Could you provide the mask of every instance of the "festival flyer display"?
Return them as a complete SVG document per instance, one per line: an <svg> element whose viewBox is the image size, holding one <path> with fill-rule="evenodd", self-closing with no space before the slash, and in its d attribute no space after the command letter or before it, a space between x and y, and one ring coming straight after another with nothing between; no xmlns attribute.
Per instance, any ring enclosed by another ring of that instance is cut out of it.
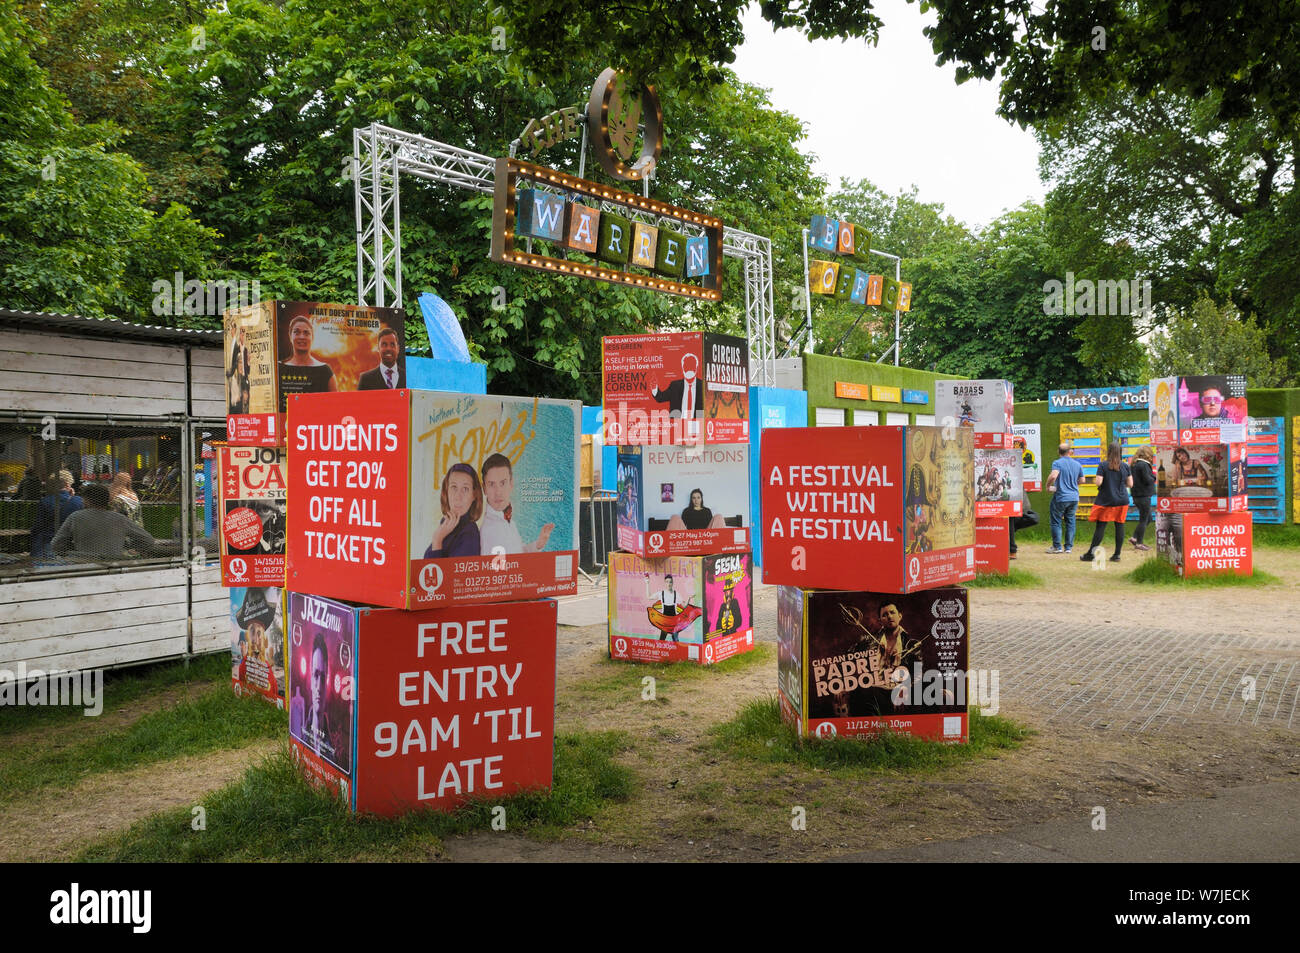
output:
<svg viewBox="0 0 1300 953"><path fill-rule="evenodd" d="M1248 421L1246 378L1242 375L1203 375L1152 379L1148 384L1150 437L1152 444L1231 444L1245 441Z"/></svg>
<svg viewBox="0 0 1300 953"><path fill-rule="evenodd" d="M977 518L1020 516L1022 512L1024 487L1022 477L1023 451L1013 446L1005 449L975 449L975 513Z"/></svg>
<svg viewBox="0 0 1300 953"><path fill-rule="evenodd" d="M576 592L580 409L578 402L402 390L349 394L294 395L288 403L289 480L295 491L289 500L288 586L291 590L397 608L420 608L531 599Z"/></svg>
<svg viewBox="0 0 1300 953"><path fill-rule="evenodd" d="M1009 519L1000 517L977 518L975 533L975 566L977 574L989 574L1008 575L1010 567L1009 539L1010 533Z"/></svg>
<svg viewBox="0 0 1300 953"><path fill-rule="evenodd" d="M750 449L749 444L725 444L694 447L670 446L620 446L617 452L617 537L620 548L643 555L701 555L710 553L743 552L750 550L750 504L749 481Z"/></svg>
<svg viewBox="0 0 1300 953"><path fill-rule="evenodd" d="M1004 380L937 380L935 384L935 419L941 425L955 426L974 431L976 448L1005 448L1013 445L1010 436L1014 423L1014 396L1012 383Z"/></svg>
<svg viewBox="0 0 1300 953"><path fill-rule="evenodd" d="M867 737L885 730L953 744L968 741L968 602L965 588L939 588L904 595L862 591L830 591L783 587L778 594L778 679L782 712L804 737Z"/></svg>
<svg viewBox="0 0 1300 953"><path fill-rule="evenodd" d="M1253 575L1253 517L1249 511L1232 514L1187 513L1157 513L1156 520L1157 552L1160 558L1172 564L1181 576L1235 575L1248 576Z"/></svg>
<svg viewBox="0 0 1300 953"><path fill-rule="evenodd" d="M228 440L233 445L275 446L284 444L283 417L288 396L296 394L398 389L407 387L404 340L405 312L401 309L318 302L295 302L270 300L224 312Z"/></svg>
<svg viewBox="0 0 1300 953"><path fill-rule="evenodd" d="M1228 444L1204 444L1173 446L1152 446L1157 478L1157 511L1167 513L1195 513L1240 512L1248 510L1244 445L1240 443Z"/></svg>
<svg viewBox="0 0 1300 953"><path fill-rule="evenodd" d="M762 496L764 582L778 585L900 593L951 585L975 578L975 485L973 433L967 428L917 426L847 427L828 441L825 429L809 428L774 429L763 432L761 449L764 484Z"/></svg>
<svg viewBox="0 0 1300 953"><path fill-rule="evenodd" d="M611 658L651 662L688 661L707 665L754 648L752 559L749 553L647 559L632 553L615 552L609 555L609 645Z"/></svg>
<svg viewBox="0 0 1300 953"><path fill-rule="evenodd" d="M391 817L416 809L452 810L471 799L508 797L526 790L547 790L552 784L557 626L556 605L551 599L414 611L361 608L294 592L290 597L291 630L290 731L295 759L307 777L339 793L352 811Z"/></svg>
<svg viewBox="0 0 1300 953"><path fill-rule="evenodd" d="M218 465L218 504L222 584L227 587L268 586L283 587L285 582L285 553L287 486L287 469L284 449L277 447L245 447L220 444L216 446Z"/></svg>
<svg viewBox="0 0 1300 953"><path fill-rule="evenodd" d="M281 587L232 587L230 593L232 683L235 694L258 696L283 709L285 704L286 662L288 655L287 627L285 623L285 590Z"/></svg>
<svg viewBox="0 0 1300 953"><path fill-rule="evenodd" d="M1037 424L1013 424L1011 433L1013 445L1022 451L1022 460L1023 487L1025 491L1037 492L1042 490L1042 467L1041 426Z"/></svg>
<svg viewBox="0 0 1300 953"><path fill-rule="evenodd" d="M603 373L604 440L606 445L725 444L747 443L749 436L749 353L746 339L703 332L684 332L641 335L609 336L602 339Z"/></svg>

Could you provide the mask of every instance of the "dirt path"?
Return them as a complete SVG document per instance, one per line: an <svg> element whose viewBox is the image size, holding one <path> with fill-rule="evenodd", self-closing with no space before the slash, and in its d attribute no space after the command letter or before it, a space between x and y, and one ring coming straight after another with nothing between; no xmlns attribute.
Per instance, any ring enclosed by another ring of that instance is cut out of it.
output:
<svg viewBox="0 0 1300 953"><path fill-rule="evenodd" d="M247 747L174 760L129 771L92 776L66 791L45 792L0 808L0 862L68 860L91 842L124 830L141 819L176 807L197 805L208 792L228 785L242 776L249 766L274 751L279 742L261 741Z"/></svg>

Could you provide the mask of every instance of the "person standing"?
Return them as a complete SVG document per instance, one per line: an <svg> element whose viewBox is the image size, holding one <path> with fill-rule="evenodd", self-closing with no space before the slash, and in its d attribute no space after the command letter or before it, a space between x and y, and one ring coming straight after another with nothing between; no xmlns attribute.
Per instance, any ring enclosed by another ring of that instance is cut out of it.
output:
<svg viewBox="0 0 1300 953"><path fill-rule="evenodd" d="M1047 552L1051 554L1070 553L1072 549L1076 529L1075 516L1079 500L1079 482L1083 475L1082 465L1071 456L1072 452L1069 443L1061 443L1058 448L1058 458L1053 462L1046 489L1053 494L1050 506L1050 517L1053 545ZM1061 547L1064 533L1064 548Z"/></svg>
<svg viewBox="0 0 1300 953"><path fill-rule="evenodd" d="M1157 478L1152 465L1155 456L1149 446L1142 446L1136 451L1131 465L1132 481L1132 497L1139 514L1138 526L1133 537L1128 540L1139 551L1149 551L1150 547L1144 543L1145 532L1151 521L1151 498L1155 494Z"/></svg>
<svg viewBox="0 0 1300 953"><path fill-rule="evenodd" d="M1098 465L1094 480L1099 489L1088 518L1096 524L1092 540L1087 551L1080 557L1081 561L1093 561L1095 557L1094 551L1103 543L1106 523L1111 522L1115 523L1115 552L1109 559L1113 562L1120 561L1123 542L1124 525L1127 515L1127 489L1132 488L1134 482L1129 466L1122 459L1120 445L1113 441L1109 446L1106 460Z"/></svg>

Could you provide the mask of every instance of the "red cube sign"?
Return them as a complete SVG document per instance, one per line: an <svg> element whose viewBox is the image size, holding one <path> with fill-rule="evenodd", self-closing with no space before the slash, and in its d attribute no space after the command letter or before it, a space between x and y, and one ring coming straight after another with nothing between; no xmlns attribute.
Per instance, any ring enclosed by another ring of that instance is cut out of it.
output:
<svg viewBox="0 0 1300 953"><path fill-rule="evenodd" d="M419 608L525 599L576 592L577 508L580 407L576 402L397 390L350 394L296 395L289 400L289 481L288 588L297 591L397 608Z"/></svg>
<svg viewBox="0 0 1300 953"><path fill-rule="evenodd" d="M839 429L830 440L826 430L795 428L764 430L761 440L763 567L765 583L805 587L902 593L954 584L975 578L974 456L971 430L960 428L886 426Z"/></svg>
<svg viewBox="0 0 1300 953"><path fill-rule="evenodd" d="M1251 512L1234 514L1157 514L1157 547L1159 556L1172 563L1182 576L1231 575L1248 576L1253 575L1253 521Z"/></svg>
<svg viewBox="0 0 1300 953"><path fill-rule="evenodd" d="M980 518L976 520L975 564L977 573L1005 575L1009 573L1010 552L1009 554L1010 528L1008 518Z"/></svg>
<svg viewBox="0 0 1300 953"><path fill-rule="evenodd" d="M390 817L422 808L449 810L473 799L507 797L525 790L549 789L552 783L556 662L556 603L546 600L409 612L362 608L295 592L291 597L290 733L296 758L307 776L338 791L354 811Z"/></svg>

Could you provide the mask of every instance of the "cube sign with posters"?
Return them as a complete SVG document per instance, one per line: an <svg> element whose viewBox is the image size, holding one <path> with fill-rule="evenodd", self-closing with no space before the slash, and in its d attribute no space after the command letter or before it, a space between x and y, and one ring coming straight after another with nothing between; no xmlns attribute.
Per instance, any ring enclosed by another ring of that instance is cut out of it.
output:
<svg viewBox="0 0 1300 953"><path fill-rule="evenodd" d="M749 553L648 559L629 553L610 553L608 601L609 605L609 644L610 658L652 662L690 661L709 665L754 648L752 560Z"/></svg>
<svg viewBox="0 0 1300 953"><path fill-rule="evenodd" d="M749 440L749 344L743 338L698 332L603 337L603 383L604 439L605 445L721 444L744 443Z"/></svg>
<svg viewBox="0 0 1300 953"><path fill-rule="evenodd" d="M407 387L404 336L405 312L400 309L317 302L291 302L271 300L224 312L228 442L234 445L276 446L284 443L283 417L287 398L293 394L399 389Z"/></svg>
<svg viewBox="0 0 1300 953"><path fill-rule="evenodd" d="M1253 521L1250 511L1236 514L1189 514L1157 513L1157 549L1159 557L1171 563L1182 576L1230 575L1249 576L1253 574Z"/></svg>
<svg viewBox="0 0 1300 953"><path fill-rule="evenodd" d="M815 591L785 586L778 591L778 690L783 717L805 737L868 737L887 731L952 743L968 741L968 607L966 590L956 586L903 595L858 591Z"/></svg>
<svg viewBox="0 0 1300 953"><path fill-rule="evenodd" d="M1010 527L1008 518L977 518L976 523L975 563L977 574L985 574L1008 575L1010 562L1009 541Z"/></svg>
<svg viewBox="0 0 1300 953"><path fill-rule="evenodd" d="M1241 375L1206 375L1152 379L1148 384L1150 437L1152 444L1229 444L1245 441L1247 434L1248 417L1245 376Z"/></svg>
<svg viewBox="0 0 1300 953"><path fill-rule="evenodd" d="M284 590L280 587L230 588L231 651L232 655L232 683L235 694L260 697L282 709L284 705L286 678L285 668L288 651Z"/></svg>
<svg viewBox="0 0 1300 953"><path fill-rule="evenodd" d="M287 573L289 590L384 606L409 609L536 598L576 592L580 404L570 401L401 390L350 394L296 395L288 402L290 499Z"/></svg>
<svg viewBox="0 0 1300 953"><path fill-rule="evenodd" d="M1157 479L1157 511L1163 513L1194 513L1243 512L1248 509L1244 444L1224 444L1165 446L1152 446Z"/></svg>
<svg viewBox="0 0 1300 953"><path fill-rule="evenodd" d="M971 430L975 434L975 448L1003 448L1013 446L1010 435L1014 421L1014 407L1013 384L1004 380L937 380L935 384L935 415L937 423Z"/></svg>
<svg viewBox="0 0 1300 953"><path fill-rule="evenodd" d="M557 629L556 603L546 600L457 607L413 612L364 608L300 593L290 593L289 729L295 759L308 778L338 792L353 811L389 817L420 809L450 810L472 799L508 797L521 791L549 789L552 783Z"/></svg>
<svg viewBox="0 0 1300 953"><path fill-rule="evenodd" d="M974 452L972 431L960 428L886 426L847 428L827 440L825 429L793 428L764 431L760 456L765 483L762 496L763 579L768 584L899 593L951 585L975 578Z"/></svg>
<svg viewBox="0 0 1300 953"><path fill-rule="evenodd" d="M750 545L749 444L728 444L702 447L620 446L616 457L617 533L619 548L649 556L686 555L749 551Z"/></svg>
<svg viewBox="0 0 1300 953"><path fill-rule="evenodd" d="M223 585L229 587L265 586L283 587L285 582L287 467L283 448L217 445L221 567Z"/></svg>
<svg viewBox="0 0 1300 953"><path fill-rule="evenodd" d="M975 512L977 518L1021 516L1024 490L1022 476L1023 460L1022 451L1013 446L1007 449L978 449L974 450L975 462Z"/></svg>

